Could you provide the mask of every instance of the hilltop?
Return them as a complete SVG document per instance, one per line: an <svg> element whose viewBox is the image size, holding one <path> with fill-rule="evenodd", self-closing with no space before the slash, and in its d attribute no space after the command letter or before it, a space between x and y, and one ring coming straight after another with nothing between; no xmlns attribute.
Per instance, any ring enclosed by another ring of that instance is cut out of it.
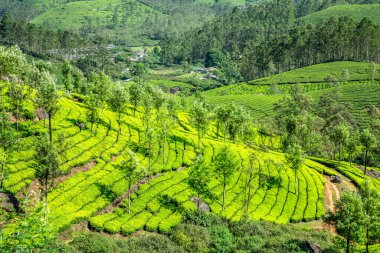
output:
<svg viewBox="0 0 380 253"><path fill-rule="evenodd" d="M358 22L362 20L365 17L369 18L375 23L380 23L380 4L364 4L362 5L340 5L332 6L324 10L313 13L301 18L301 20L307 23L316 24L329 19L333 17L338 18L343 16L347 16Z"/></svg>

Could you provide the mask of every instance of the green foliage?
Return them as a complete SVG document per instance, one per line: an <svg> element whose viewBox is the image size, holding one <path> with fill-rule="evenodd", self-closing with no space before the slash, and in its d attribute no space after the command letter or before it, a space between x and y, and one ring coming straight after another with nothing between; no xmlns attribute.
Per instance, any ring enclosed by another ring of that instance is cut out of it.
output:
<svg viewBox="0 0 380 253"><path fill-rule="evenodd" d="M358 21L362 20L364 17L368 17L376 23L380 23L380 19L378 15L377 15L380 9L380 4L363 4L359 5L353 4L355 5L341 5L333 6L323 10L310 14L300 19L306 23L316 24L324 20L326 20L332 17L339 18L337 17L347 16L351 17L353 20Z"/></svg>

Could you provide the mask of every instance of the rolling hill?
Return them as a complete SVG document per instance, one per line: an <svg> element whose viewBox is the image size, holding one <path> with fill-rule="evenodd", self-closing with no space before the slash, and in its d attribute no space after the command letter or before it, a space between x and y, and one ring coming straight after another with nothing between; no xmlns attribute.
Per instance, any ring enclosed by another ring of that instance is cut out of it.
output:
<svg viewBox="0 0 380 253"><path fill-rule="evenodd" d="M339 5L333 6L318 12L313 13L301 18L304 22L309 23L316 24L324 20L334 17L338 18L342 16L347 16L355 20L355 21L359 21L366 17L370 18L374 23L380 23L380 4L365 4L361 5Z"/></svg>
<svg viewBox="0 0 380 253"><path fill-rule="evenodd" d="M140 107L135 118L131 106L121 115L122 134L116 143L118 127L116 114L108 110L103 110L100 115L100 120L92 132L89 127L83 130L78 129L77 122L83 122L87 111L83 104L70 96L61 98L60 109L53 122L54 139L60 142L60 152L64 158L61 165L64 175L60 177L49 196L49 222L57 233L81 221L89 221L93 228L110 233L119 233L127 235L141 229L166 232L182 221L182 210L193 210L197 207L191 200L194 193L187 184L188 169L194 162L197 152L197 133L190 122L188 114L180 111L177 115L178 120L166 141L167 150L164 154L156 141L154 145L151 160L151 167L138 184L132 196L131 212L127 211L128 201L126 197L127 185L125 174L119 165L127 158L127 150L131 149L135 151L142 168L149 168L149 158L143 148L144 128L142 120L144 110ZM215 126L211 126L201 144L201 151L207 161L211 161L221 148L226 145L237 154L241 164L247 166L250 152L255 152L259 158L258 163L266 164L260 177L254 176L255 186L250 208L249 217L254 220L264 220L284 224L291 222L307 221L321 218L324 213L324 189L325 179L320 173L331 175L341 173L360 185L365 178L356 165L339 164L332 170L320 163L308 160L298 173L298 195L291 194L295 188L294 173L284 162L284 154L276 152L260 150L256 146L248 147L241 143L228 141L224 142L222 138L216 136ZM21 134L20 149L12 158L9 173L4 184L6 190L18 196L26 189L32 190L36 185L34 159L34 134L48 131L42 121L34 122L26 120L20 123ZM208 184L216 198L210 199L204 198L213 212L232 220L240 220L243 214L244 196L242 192L245 175L241 168L234 172L232 179L228 184L227 190L226 209L221 208L222 186L216 178L212 178ZM34 110L29 103L26 110ZM63 135L64 140L58 138ZM264 180L262 184L257 180Z"/></svg>
<svg viewBox="0 0 380 253"><path fill-rule="evenodd" d="M334 75L339 80L343 69L349 69L350 77L347 83L341 84L341 92L342 96L339 102L351 103L354 109L353 114L357 122L363 126L367 125L369 119L365 111L366 106L371 105L380 105L380 86L378 81L372 84L368 80L368 63L346 62L331 62L333 63L320 64L275 75L260 79L254 80L248 84L240 84L223 87L208 91L204 93L209 102L214 104L233 103L240 104L250 109L254 118L259 119L263 117L273 115L273 110L274 104L280 100L289 90L291 85L299 83L305 92L317 100L323 92L333 89L334 85L326 83L323 79L328 75ZM280 84L276 86L271 86L271 84Z"/></svg>

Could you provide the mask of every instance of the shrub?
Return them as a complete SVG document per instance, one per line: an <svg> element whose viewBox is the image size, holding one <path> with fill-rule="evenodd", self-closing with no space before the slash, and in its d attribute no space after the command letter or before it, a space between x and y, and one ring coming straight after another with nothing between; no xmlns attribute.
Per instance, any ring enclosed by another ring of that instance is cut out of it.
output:
<svg viewBox="0 0 380 253"><path fill-rule="evenodd" d="M209 228L209 232L211 236L212 240L211 248L210 252L218 253L219 252L227 253L229 252L233 252L235 245L234 237L228 229L228 228L221 226L214 226Z"/></svg>
<svg viewBox="0 0 380 253"><path fill-rule="evenodd" d="M207 229L201 226L194 225L190 224L179 224L174 230L171 235L171 239L184 248L187 252L208 252L211 242L211 237Z"/></svg>

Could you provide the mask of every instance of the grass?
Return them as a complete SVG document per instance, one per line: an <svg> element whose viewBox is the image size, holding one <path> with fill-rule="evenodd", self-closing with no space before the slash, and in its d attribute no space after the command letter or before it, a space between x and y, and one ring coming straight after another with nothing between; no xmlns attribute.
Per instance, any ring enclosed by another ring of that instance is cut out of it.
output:
<svg viewBox="0 0 380 253"><path fill-rule="evenodd" d="M77 30L86 26L98 27L110 24L114 11L115 7L121 5L121 0L97 0L93 1L83 1L73 2L58 6L49 10L33 19L32 23L46 26L49 28L69 30ZM158 12L149 7L133 0L133 7L129 15L134 23L135 24L142 22L142 16L147 15L153 15Z"/></svg>
<svg viewBox="0 0 380 253"><path fill-rule="evenodd" d="M339 5L330 7L321 11L310 14L300 19L308 23L316 24L323 20L330 19L328 18L335 17L347 16L356 21L361 21L365 17L371 18L374 23L380 23L380 15L379 17L380 9L380 4L365 4L361 5Z"/></svg>
<svg viewBox="0 0 380 253"><path fill-rule="evenodd" d="M347 69L349 72L349 81L360 81L369 79L368 69L370 68L369 63L361 62L342 61L333 62L318 64L298 69L259 79L254 80L249 83L254 84L282 84L305 83L315 83L324 82L326 77L330 75L334 76L336 79L341 80L343 70ZM380 64L376 64L377 72L375 78L380 78L379 72L380 68Z"/></svg>

